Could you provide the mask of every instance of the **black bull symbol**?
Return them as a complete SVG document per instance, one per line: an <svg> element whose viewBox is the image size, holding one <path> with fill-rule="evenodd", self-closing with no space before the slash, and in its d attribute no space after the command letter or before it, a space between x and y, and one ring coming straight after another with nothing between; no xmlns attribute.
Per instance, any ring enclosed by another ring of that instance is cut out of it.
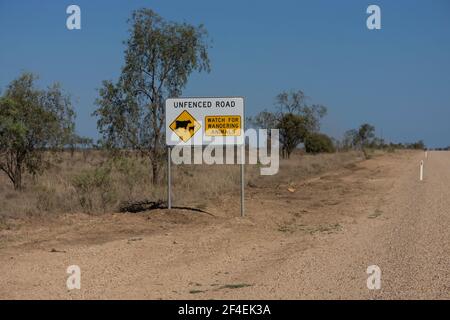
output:
<svg viewBox="0 0 450 320"><path fill-rule="evenodd" d="M192 131L194 128L194 126L188 126L193 122L191 120L179 121L181 120L176 120L175 123L175 130L180 129L178 128L183 128L183 129Z"/></svg>

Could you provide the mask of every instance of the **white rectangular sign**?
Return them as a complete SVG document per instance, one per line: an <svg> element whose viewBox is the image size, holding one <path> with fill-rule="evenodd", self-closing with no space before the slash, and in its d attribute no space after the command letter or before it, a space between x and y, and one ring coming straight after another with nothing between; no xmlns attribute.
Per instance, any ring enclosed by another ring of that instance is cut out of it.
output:
<svg viewBox="0 0 450 320"><path fill-rule="evenodd" d="M211 98L207 97L203 98L170 98L166 100L166 144L170 146L179 145L242 145L244 142L244 99L241 97L219 97Z"/></svg>

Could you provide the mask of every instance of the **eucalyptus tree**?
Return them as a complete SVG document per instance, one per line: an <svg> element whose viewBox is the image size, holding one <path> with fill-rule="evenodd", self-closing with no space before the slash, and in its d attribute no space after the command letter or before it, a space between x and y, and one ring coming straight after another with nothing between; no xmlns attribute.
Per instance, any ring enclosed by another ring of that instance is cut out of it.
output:
<svg viewBox="0 0 450 320"><path fill-rule="evenodd" d="M161 160L164 154L165 116L164 102L167 97L179 97L188 81L189 77L193 71L210 71L210 63L208 55L209 41L206 29L202 25L196 26L185 23L168 22L150 9L141 9L133 12L130 21L129 37L126 43L125 62L117 82L103 81L97 101L98 108L93 114L99 118L97 124L104 144L111 148L138 150L143 155L149 157L152 167L152 183L157 183Z"/></svg>
<svg viewBox="0 0 450 320"><path fill-rule="evenodd" d="M0 168L10 179L16 190L22 189L22 175L26 171L34 175L42 171L45 166L43 155L47 150L60 150L64 147L74 134L74 121L75 115L70 97L63 92L59 84L54 84L46 90L40 90L35 87L36 76L30 73L24 73L18 78L12 81L3 95L0 99Z"/></svg>

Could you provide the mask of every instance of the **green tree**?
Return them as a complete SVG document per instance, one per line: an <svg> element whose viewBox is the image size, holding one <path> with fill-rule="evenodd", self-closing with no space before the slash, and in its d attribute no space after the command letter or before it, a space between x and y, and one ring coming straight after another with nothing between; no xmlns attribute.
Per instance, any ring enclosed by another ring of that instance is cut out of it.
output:
<svg viewBox="0 0 450 320"><path fill-rule="evenodd" d="M306 152L315 154L320 153L330 153L335 152L335 147L334 147L332 139L328 136L324 134L320 133L310 133L307 137L305 143L305 148Z"/></svg>
<svg viewBox="0 0 450 320"><path fill-rule="evenodd" d="M69 96L64 94L58 84L54 84L46 90L37 90L34 84L36 77L30 73L24 73L18 78L12 81L3 95L0 99L0 168L9 178L17 191L22 188L22 174L26 170L32 174L38 174L43 168L43 153L47 150L54 150L63 147L72 135L74 130L74 121L75 114L73 110L71 101Z"/></svg>
<svg viewBox="0 0 450 320"><path fill-rule="evenodd" d="M277 113L281 119L283 115L291 113L300 116L304 119L303 124L306 128L308 132L316 132L320 130L320 120L326 115L327 111L326 107L322 105L316 104L308 105L306 102L307 98L305 94L300 90L295 91L285 91L277 95L275 104L277 108Z"/></svg>
<svg viewBox="0 0 450 320"><path fill-rule="evenodd" d="M326 107L318 104L308 105L306 102L307 98L301 89L296 91L285 91L277 95L275 102L276 112L263 111L249 121L259 128L266 129L270 129L275 128L279 129L282 154L283 158L288 158L292 152L300 143L304 143L306 138L309 133L318 132L320 129L320 120L325 116L327 111Z"/></svg>
<svg viewBox="0 0 450 320"><path fill-rule="evenodd" d="M283 158L289 158L292 152L300 143L304 141L308 133L308 130L306 124L306 120L304 117L291 113L287 113L282 116L278 123L277 127L280 131L279 135L280 139L281 149Z"/></svg>
<svg viewBox="0 0 450 320"><path fill-rule="evenodd" d="M375 127L367 123L364 123L359 127L357 136L358 142L362 148L366 147L375 137Z"/></svg>
<svg viewBox="0 0 450 320"><path fill-rule="evenodd" d="M344 135L344 139L343 141L345 146L351 148L358 148L363 149L373 142L375 138L375 127L367 123L364 123L357 129L348 130Z"/></svg>
<svg viewBox="0 0 450 320"><path fill-rule="evenodd" d="M190 75L194 70L201 71L205 70L209 72L210 68L207 50L209 46L207 32L202 25L197 27L184 23L176 23L166 21L150 9L141 9L133 12L130 22L129 38L126 42L125 61L118 82L104 81L102 87L99 91L100 97L97 101L98 109L93 113L99 118L97 124L105 145L111 148L126 148L140 151L144 155L150 158L152 166L152 183L157 183L160 162L165 152L164 145L165 99L169 97L176 97L180 95L187 82Z"/></svg>

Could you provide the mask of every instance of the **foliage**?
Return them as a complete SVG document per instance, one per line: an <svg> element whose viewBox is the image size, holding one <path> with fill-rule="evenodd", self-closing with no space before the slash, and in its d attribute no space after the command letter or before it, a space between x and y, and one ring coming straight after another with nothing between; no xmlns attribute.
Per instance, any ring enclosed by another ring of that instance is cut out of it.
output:
<svg viewBox="0 0 450 320"><path fill-rule="evenodd" d="M376 144L380 141L375 137L375 127L367 123L363 123L358 129L353 129L349 130L344 134L343 145L348 148L357 148L362 149L372 144Z"/></svg>
<svg viewBox="0 0 450 320"><path fill-rule="evenodd" d="M34 175L41 172L44 167L42 153L46 150L54 150L62 148L72 136L74 129L74 120L75 114L73 110L71 101L69 96L64 94L59 84L55 84L44 90L36 89L34 83L37 77L30 73L24 73L18 78L12 81L3 95L0 99L0 170L5 172L17 190L22 188L22 175L26 170Z"/></svg>
<svg viewBox="0 0 450 320"><path fill-rule="evenodd" d="M358 144L358 140L357 136L358 136L357 130L353 129L352 129L345 132L344 137L342 143L344 149L351 149L356 148Z"/></svg>
<svg viewBox="0 0 450 320"><path fill-rule="evenodd" d="M426 148L424 142L421 140L418 141L413 143L406 144L406 148L411 149L420 150L424 150Z"/></svg>
<svg viewBox="0 0 450 320"><path fill-rule="evenodd" d="M120 155L115 157L113 161L115 169L121 174L123 180L122 181L125 185L128 192L128 200L132 200L136 186L142 182L144 174L145 167L138 161L140 160L124 155Z"/></svg>
<svg viewBox="0 0 450 320"><path fill-rule="evenodd" d="M67 144L69 148L72 153L77 149L86 149L92 147L94 142L92 138L80 136L76 134L72 134L69 138L67 142Z"/></svg>
<svg viewBox="0 0 450 320"><path fill-rule="evenodd" d="M357 139L358 143L363 147L367 146L375 137L375 127L367 123L363 123L358 130Z"/></svg>
<svg viewBox="0 0 450 320"><path fill-rule="evenodd" d="M304 118L304 124L308 132L317 132L320 128L320 119L326 115L327 111L326 107L322 105L314 104L309 106L306 102L307 97L305 95L301 90L296 91L284 92L277 95L275 104L278 110L278 118L281 118L284 114L289 113L295 114Z"/></svg>
<svg viewBox="0 0 450 320"><path fill-rule="evenodd" d="M305 143L305 148L306 152L314 154L321 153L331 153L335 152L335 150L332 139L328 136L324 134L318 133L310 133L307 137Z"/></svg>
<svg viewBox="0 0 450 320"><path fill-rule="evenodd" d="M40 185L36 187L34 191L36 194L37 199L36 206L38 210L48 212L52 210L56 205L55 197L54 196L56 192L54 189L44 185Z"/></svg>
<svg viewBox="0 0 450 320"><path fill-rule="evenodd" d="M364 123L357 129L348 130L344 135L342 145L344 149L359 149L363 151L368 159L368 148L373 149L382 149L387 151L392 152L396 149L415 149L424 150L426 147L422 140L412 143L386 143L384 139L375 136L375 127L367 123Z"/></svg>
<svg viewBox="0 0 450 320"><path fill-rule="evenodd" d="M282 154L283 158L289 158L292 151L296 148L298 144L304 141L306 136L308 132L306 124L306 120L304 117L291 113L287 113L282 116L277 125L277 127L280 131L280 142L282 150Z"/></svg>
<svg viewBox="0 0 450 320"><path fill-rule="evenodd" d="M265 129L269 130L277 127L279 119L275 113L265 110L257 114L254 118L250 117L248 118L248 122L252 124L258 128Z"/></svg>
<svg viewBox="0 0 450 320"><path fill-rule="evenodd" d="M375 127L367 123L364 123L357 129L348 130L344 135L344 145L348 147L357 148L362 149L372 143L375 136Z"/></svg>
<svg viewBox="0 0 450 320"><path fill-rule="evenodd" d="M103 211L106 211L107 205L113 202L114 200L115 193L112 187L111 170L111 166L101 166L96 168L83 170L72 178L72 184L76 191L81 207L91 213L94 208L94 201L97 196L99 198Z"/></svg>
<svg viewBox="0 0 450 320"><path fill-rule="evenodd" d="M306 102L307 97L301 90L289 92L285 91L277 95L275 102L276 111L270 112L266 110L249 119L252 124L258 128L265 129L269 129L276 128L280 130L280 140L283 158L288 158L292 152L300 143L305 142L306 136L310 133L318 132L320 129L320 119L326 115L327 110L325 106L314 104L309 106Z"/></svg>
<svg viewBox="0 0 450 320"><path fill-rule="evenodd" d="M98 109L93 113L99 118L97 123L102 139L103 144L111 148L127 148L140 151L144 155L148 156L152 165L152 182L157 183L159 164L164 154L164 131L165 113L164 102L166 98L179 96L187 83L190 74L194 71L209 71L208 42L206 29L201 25L197 27L184 23L168 22L151 10L147 9L141 9L133 12L130 22L129 38L126 42L125 61L118 82L104 81L99 93L100 97L97 101Z"/></svg>

